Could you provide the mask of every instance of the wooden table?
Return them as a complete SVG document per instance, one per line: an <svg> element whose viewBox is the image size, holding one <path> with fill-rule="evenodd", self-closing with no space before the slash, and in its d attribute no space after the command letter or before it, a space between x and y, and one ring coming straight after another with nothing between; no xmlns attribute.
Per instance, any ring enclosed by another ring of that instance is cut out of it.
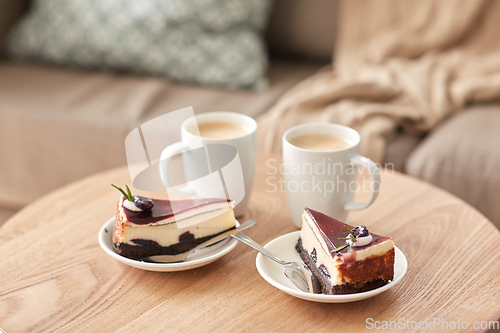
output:
<svg viewBox="0 0 500 333"><path fill-rule="evenodd" d="M340 304L320 304L297 299L274 288L261 278L255 267L256 252L241 243L223 258L205 267L176 273L155 273L132 268L124 265L107 255L98 245L97 236L101 225L114 214L119 193L109 184L130 184L127 168L121 168L92 176L56 191L33 203L11 218L0 230L0 325L7 333L49 331L86 332L150 332L172 330L184 332L225 331L279 331L352 332L367 331L367 320L380 321L402 320L412 322L441 318L447 321L468 321L469 328L477 321L496 320L500 315L500 232L483 216L465 203L442 190L398 173L382 175L382 191L376 203L364 211L353 213L349 219L352 224L364 224L377 233L391 235L408 260L409 268L406 276L398 285L381 295L360 302ZM265 182L272 169L265 164L270 156L260 156L255 186L246 218L255 218L259 223L245 233L263 245L278 236L295 230L288 211L284 193L268 193L273 188ZM277 166L280 161L277 157L271 164Z"/></svg>

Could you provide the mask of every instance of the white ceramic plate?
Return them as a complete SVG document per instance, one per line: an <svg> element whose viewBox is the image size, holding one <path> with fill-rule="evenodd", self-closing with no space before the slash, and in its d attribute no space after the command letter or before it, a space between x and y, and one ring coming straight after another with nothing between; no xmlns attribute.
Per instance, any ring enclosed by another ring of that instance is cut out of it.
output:
<svg viewBox="0 0 500 333"><path fill-rule="evenodd" d="M114 217L108 220L101 228L99 234L99 243L103 250L112 257L127 265L137 268L145 270L163 272L170 272L187 270L197 268L213 262L228 253L235 248L238 242L235 238L229 238L225 240L206 248L201 249L190 255L189 256L186 261L177 263L151 263L130 259L122 256L114 252L112 246L112 236L115 219ZM238 220L235 224L239 225Z"/></svg>
<svg viewBox="0 0 500 333"><path fill-rule="evenodd" d="M257 269L260 274L267 282L286 293L299 298L311 301L326 303L341 303L357 301L375 296L391 288L401 280L407 271L407 260L403 253L395 246L395 263L394 280L386 285L370 291L353 294L339 295L333 295L315 294L304 292L295 287L295 285L285 277L282 265L278 264L259 253L256 259L256 263ZM296 244L300 235L300 231L295 231L276 238L264 246L268 250L274 254L279 258L286 261L292 261L303 262L295 249Z"/></svg>

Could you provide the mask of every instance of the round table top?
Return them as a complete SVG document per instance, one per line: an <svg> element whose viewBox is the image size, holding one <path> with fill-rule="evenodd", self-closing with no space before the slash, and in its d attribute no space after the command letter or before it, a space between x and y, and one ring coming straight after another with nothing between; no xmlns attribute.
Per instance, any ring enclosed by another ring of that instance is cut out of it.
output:
<svg viewBox="0 0 500 333"><path fill-rule="evenodd" d="M183 331L247 330L264 331L326 331L358 332L370 328L374 332L393 321L413 325L439 318L450 326L467 322L469 330L480 321L496 320L500 313L500 233L484 216L462 201L444 191L423 182L398 173L382 174L382 190L376 202L365 210L352 213L349 217L350 224L362 224L380 234L391 236L408 259L408 272L399 284L378 296L358 302L339 304L314 303L289 296L267 283L258 273L255 266L256 251L242 244L218 261L200 268L180 272L164 273L144 271L124 265L106 254L98 245L98 232L103 223L114 215L119 194L110 184L130 184L127 167L94 175L53 192L31 204L10 219L0 230L0 325L6 332L67 331L99 332L120 330L125 332L178 330ZM272 193L270 183L277 183L279 175L268 175L281 159L270 156L259 156L256 181L247 212L243 219L254 218L258 224L244 232L262 245L276 237L295 230L288 210L284 192ZM149 192L150 197L159 197L164 194Z"/></svg>

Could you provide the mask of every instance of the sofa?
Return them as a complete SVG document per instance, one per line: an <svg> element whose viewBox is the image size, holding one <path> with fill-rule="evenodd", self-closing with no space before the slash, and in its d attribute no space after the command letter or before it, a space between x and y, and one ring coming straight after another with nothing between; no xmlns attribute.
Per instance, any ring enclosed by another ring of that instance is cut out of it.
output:
<svg viewBox="0 0 500 333"><path fill-rule="evenodd" d="M124 139L133 128L164 113L192 105L196 113L225 110L240 112L256 118L266 112L285 91L331 62L335 39L337 1L325 0L275 0L265 37L270 57L268 76L271 85L266 91L225 90L172 83L164 79L100 71L87 71L35 64L16 63L4 58L0 60L0 190L0 209L9 210L18 209L50 191L88 175L126 164ZM500 198L500 125L500 107L496 105L474 105L445 121L425 137L401 132L389 142L386 150L385 163L390 163L395 169L436 185L458 196L478 209L500 228L500 209L495 205ZM12 25L29 7L29 0L5 0L0 3L0 42Z"/></svg>

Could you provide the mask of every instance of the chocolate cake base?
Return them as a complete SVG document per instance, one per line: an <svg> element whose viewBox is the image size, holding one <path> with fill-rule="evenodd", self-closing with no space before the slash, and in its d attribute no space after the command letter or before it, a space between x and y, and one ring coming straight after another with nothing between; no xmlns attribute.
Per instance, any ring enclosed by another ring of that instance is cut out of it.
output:
<svg viewBox="0 0 500 333"><path fill-rule="evenodd" d="M350 294L362 292L372 290L385 285L388 281L381 278L365 282L353 284L348 283L340 285L332 285L323 272L319 270L315 263L315 262L303 247L301 238L300 237L295 247L296 250L299 254L304 263L308 266L311 271L316 277L320 284L321 288L321 293L326 294Z"/></svg>
<svg viewBox="0 0 500 333"><path fill-rule="evenodd" d="M137 239L131 240L138 245L133 245L125 243L113 243L113 248L115 252L125 257L135 260L157 255L174 255L186 252L192 249L198 245L208 240L233 228L222 231L219 233L199 238L195 238L191 233L187 232L183 234L179 237L179 242L170 246L165 247L161 246L155 241L142 239Z"/></svg>

